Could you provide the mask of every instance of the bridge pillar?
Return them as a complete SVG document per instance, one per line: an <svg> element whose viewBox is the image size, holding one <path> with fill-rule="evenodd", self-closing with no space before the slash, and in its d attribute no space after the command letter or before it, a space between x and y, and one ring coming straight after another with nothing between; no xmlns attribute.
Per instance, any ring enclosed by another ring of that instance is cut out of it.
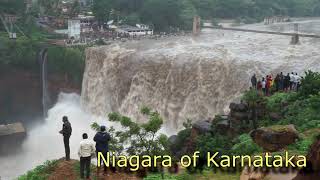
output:
<svg viewBox="0 0 320 180"><path fill-rule="evenodd" d="M299 37L299 36L300 35L296 34L294 35L293 35L291 39L291 43L289 44L294 45L300 44Z"/></svg>
<svg viewBox="0 0 320 180"><path fill-rule="evenodd" d="M196 36L200 34L201 29L201 25L200 21L201 21L199 16L194 16L193 23L193 35Z"/></svg>
<svg viewBox="0 0 320 180"><path fill-rule="evenodd" d="M299 31L299 24L297 23L294 24L294 29L295 33L292 37L291 39L291 43L289 44L295 45L300 44L299 37L299 33L298 35Z"/></svg>

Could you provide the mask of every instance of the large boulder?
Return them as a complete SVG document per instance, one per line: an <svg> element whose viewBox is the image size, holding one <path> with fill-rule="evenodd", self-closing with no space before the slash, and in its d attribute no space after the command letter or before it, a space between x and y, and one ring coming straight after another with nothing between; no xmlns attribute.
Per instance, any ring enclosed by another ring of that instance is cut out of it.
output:
<svg viewBox="0 0 320 180"><path fill-rule="evenodd" d="M232 118L237 120L240 121L249 119L250 115L248 112L240 112L236 111L232 111L231 110L230 115Z"/></svg>
<svg viewBox="0 0 320 180"><path fill-rule="evenodd" d="M203 134L212 132L211 131L211 128L212 120L208 119L209 120L204 120L198 121L195 123L194 123L192 127L194 131L195 131L199 134Z"/></svg>
<svg viewBox="0 0 320 180"><path fill-rule="evenodd" d="M231 103L229 107L231 111L243 112L247 112L248 111L248 107L247 104L241 103L239 104L235 103Z"/></svg>
<svg viewBox="0 0 320 180"><path fill-rule="evenodd" d="M216 126L217 130L222 131L228 131L230 128L230 124L228 120L224 120L219 122L218 122Z"/></svg>
<svg viewBox="0 0 320 180"><path fill-rule="evenodd" d="M297 131L294 126L295 125L287 125L285 126L279 126L265 127L254 130L250 133L250 135L256 144L257 144L265 150L265 151L272 152L278 151L282 149L291 144L295 143L296 139L298 139L299 135Z"/></svg>
<svg viewBox="0 0 320 180"><path fill-rule="evenodd" d="M178 136L177 135L173 135L169 137L168 140L170 144L175 144L177 140Z"/></svg>

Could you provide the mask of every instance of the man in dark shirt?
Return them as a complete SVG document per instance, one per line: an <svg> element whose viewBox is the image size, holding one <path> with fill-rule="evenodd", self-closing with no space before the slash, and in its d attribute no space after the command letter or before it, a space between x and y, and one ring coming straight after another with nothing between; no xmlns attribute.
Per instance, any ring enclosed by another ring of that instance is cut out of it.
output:
<svg viewBox="0 0 320 180"><path fill-rule="evenodd" d="M106 132L106 128L105 126L101 126L100 129L100 131L96 133L95 138L94 136L94 140L96 143L96 147L97 159L98 157L98 152L100 152L105 156L103 157L107 157L107 154L109 150L108 148L108 144L110 140L111 139L109 134ZM106 165L104 165L104 173L106 173L107 169Z"/></svg>
<svg viewBox="0 0 320 180"><path fill-rule="evenodd" d="M254 74L251 78L251 80L252 88L257 89L257 81L256 74Z"/></svg>
<svg viewBox="0 0 320 180"><path fill-rule="evenodd" d="M63 125L62 129L59 133L63 135L63 136L65 151L66 160L69 161L70 159L70 151L69 140L72 132L72 128L67 116L64 116L62 121L63 121Z"/></svg>

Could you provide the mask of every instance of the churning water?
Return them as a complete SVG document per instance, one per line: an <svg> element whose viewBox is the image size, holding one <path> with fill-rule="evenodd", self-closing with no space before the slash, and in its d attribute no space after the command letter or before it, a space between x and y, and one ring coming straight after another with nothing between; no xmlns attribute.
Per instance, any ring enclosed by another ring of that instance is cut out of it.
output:
<svg viewBox="0 0 320 180"><path fill-rule="evenodd" d="M145 105L159 111L166 121L166 125L174 131L181 128L183 123L189 118L195 121L204 119L222 113L227 113L230 102L235 101L250 85L250 78L255 72L260 78L269 74L296 72L303 75L304 71L309 69L319 71L320 67L319 61L320 57L320 39L301 38L301 45L289 45L292 37L286 36L261 34L220 30L203 29L199 37L186 36L182 37L172 37L156 40L145 40L114 44L107 46L93 47L88 49L81 97L83 103L90 112L98 115L102 115L111 110L121 112L140 121L145 121L139 114L139 108ZM247 25L240 28L287 32L293 31L294 23L280 23L266 26L262 24ZM300 32L320 34L319 28L320 24L319 20L300 21Z"/></svg>
<svg viewBox="0 0 320 180"><path fill-rule="evenodd" d="M80 104L80 97L76 94L69 94L61 93L55 106L48 111L48 116L45 120L33 125L28 130L26 139L18 150L11 153L4 155L0 155L0 175L2 179L12 179L17 176L22 174L34 167L48 160L57 159L64 156L63 136L59 132L62 128L62 116L68 116L73 128L72 135L70 139L71 157L74 158L78 158L77 153L79 143L82 138L82 133L86 132L89 134L89 138L93 138L94 131L90 129L90 124L95 121L106 124L104 125L111 126L107 121L103 121L103 118L95 118L81 109Z"/></svg>

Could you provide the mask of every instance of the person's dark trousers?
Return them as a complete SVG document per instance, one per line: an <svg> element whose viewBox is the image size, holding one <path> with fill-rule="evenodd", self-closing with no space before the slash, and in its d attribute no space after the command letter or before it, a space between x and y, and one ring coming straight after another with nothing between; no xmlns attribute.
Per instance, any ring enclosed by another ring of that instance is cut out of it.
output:
<svg viewBox="0 0 320 180"><path fill-rule="evenodd" d="M104 163L102 159L100 159L100 164L101 162L100 166L101 168L101 164L103 164L104 170L104 172L107 172L107 167ZM99 169L98 162L98 151L96 151L97 162L97 166ZM104 157L106 160L108 152L106 152L104 153L103 154Z"/></svg>
<svg viewBox="0 0 320 180"><path fill-rule="evenodd" d="M65 152L66 160L70 160L70 149L69 142L70 136L64 136L64 142Z"/></svg>
<svg viewBox="0 0 320 180"><path fill-rule="evenodd" d="M83 178L84 178L85 170L86 172L86 178L89 178L90 176L90 170L91 160L91 156L87 157L80 157L80 177Z"/></svg>

